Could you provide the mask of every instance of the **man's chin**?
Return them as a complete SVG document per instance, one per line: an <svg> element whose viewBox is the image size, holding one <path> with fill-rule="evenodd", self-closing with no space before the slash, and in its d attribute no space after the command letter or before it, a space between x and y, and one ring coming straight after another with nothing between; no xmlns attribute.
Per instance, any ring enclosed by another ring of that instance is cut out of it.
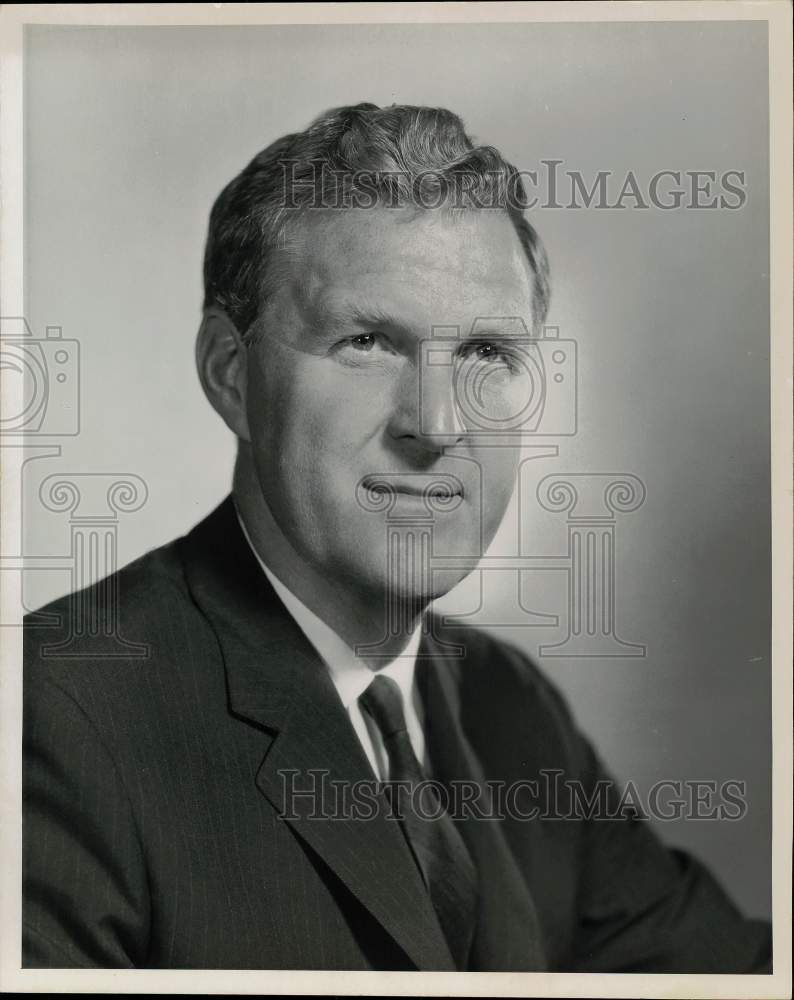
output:
<svg viewBox="0 0 794 1000"><path fill-rule="evenodd" d="M422 610L434 600L442 598L458 585L468 574L457 570L441 570L432 572L429 579L418 580L408 583L404 580L382 580L381 585L385 596L399 606L415 605L418 610Z"/></svg>
<svg viewBox="0 0 794 1000"><path fill-rule="evenodd" d="M359 565L336 569L335 576L338 582L360 596L365 603L370 604L379 598L386 607L390 603L402 607L414 604L420 610L431 602L446 595L468 575L469 570L453 569L434 570L430 572L423 572L417 567L412 567L410 572L403 573L397 572L389 574L382 565L374 566Z"/></svg>
<svg viewBox="0 0 794 1000"><path fill-rule="evenodd" d="M432 592L428 600L434 600L439 599L445 596L463 581L469 574L470 570L462 571L459 569L453 570L441 570L433 572L432 587Z"/></svg>

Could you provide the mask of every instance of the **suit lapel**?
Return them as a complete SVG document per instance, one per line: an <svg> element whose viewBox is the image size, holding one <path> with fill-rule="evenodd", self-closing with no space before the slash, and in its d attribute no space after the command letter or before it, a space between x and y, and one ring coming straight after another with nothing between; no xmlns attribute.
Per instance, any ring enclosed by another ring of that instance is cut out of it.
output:
<svg viewBox="0 0 794 1000"><path fill-rule="evenodd" d="M397 822L387 818L384 808L375 809L371 819L351 815L332 783L374 782L372 771L324 664L270 586L241 531L230 497L180 543L189 589L215 630L224 659L230 714L264 729L269 737L263 744L263 757L255 783L301 840L314 850L420 969L449 970L455 967L421 879ZM313 785L312 795L295 794Z"/></svg>
<svg viewBox="0 0 794 1000"><path fill-rule="evenodd" d="M547 967L540 923L535 905L502 832L499 820L470 817L458 821L458 828L476 864L479 875L479 910L469 967L473 971L544 971ZM479 803L486 815L489 801L488 790L480 763L461 726L461 686L452 673L457 669L465 670L465 665L451 665L438 656L433 636L426 636L417 665L417 680L424 708L427 745L434 776L449 786L452 781L474 781L483 796Z"/></svg>

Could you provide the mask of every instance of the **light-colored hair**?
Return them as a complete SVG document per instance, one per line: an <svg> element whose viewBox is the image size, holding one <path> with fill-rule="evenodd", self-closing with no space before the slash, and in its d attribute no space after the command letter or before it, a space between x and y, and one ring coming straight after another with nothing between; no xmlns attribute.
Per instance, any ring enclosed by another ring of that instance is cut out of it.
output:
<svg viewBox="0 0 794 1000"><path fill-rule="evenodd" d="M537 335L546 317L550 294L548 261L539 237L524 215L526 196L520 174L493 146L474 146L459 117L446 109L400 105L382 108L366 103L329 110L314 120L306 130L281 137L257 155L220 193L211 211L204 261L205 309L215 305L226 313L244 337L259 315L274 280L274 255L285 243L285 230L291 218L307 214L312 208L387 207L412 206L418 210L499 210L508 214L531 267L533 277L532 328Z"/></svg>

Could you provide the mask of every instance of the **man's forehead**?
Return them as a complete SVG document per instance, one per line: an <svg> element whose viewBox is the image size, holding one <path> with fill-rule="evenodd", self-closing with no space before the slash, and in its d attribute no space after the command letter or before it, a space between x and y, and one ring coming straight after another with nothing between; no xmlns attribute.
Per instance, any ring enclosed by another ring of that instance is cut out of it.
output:
<svg viewBox="0 0 794 1000"><path fill-rule="evenodd" d="M356 209L307 211L297 218L292 244L311 259L330 267L353 263L362 270L377 266L379 253L397 252L404 263L414 262L432 268L463 266L474 269L518 264L521 260L521 248L512 223L502 210L425 210L377 207L370 210Z"/></svg>
<svg viewBox="0 0 794 1000"><path fill-rule="evenodd" d="M408 214L381 209L373 211L351 210L308 217L291 238L291 290L303 309L348 319L369 314L375 319L379 311L410 322L412 316L425 314L435 301L448 307L452 298L465 314L473 310L510 314L530 312L532 283L529 265L510 221L504 214L482 211L470 212L457 218L429 212Z"/></svg>

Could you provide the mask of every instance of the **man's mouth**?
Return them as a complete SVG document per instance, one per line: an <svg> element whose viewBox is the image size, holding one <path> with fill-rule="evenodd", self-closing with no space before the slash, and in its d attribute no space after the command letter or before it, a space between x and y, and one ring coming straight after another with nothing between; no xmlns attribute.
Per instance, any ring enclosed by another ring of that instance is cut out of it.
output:
<svg viewBox="0 0 794 1000"><path fill-rule="evenodd" d="M463 485L454 477L440 474L436 476L430 475L408 479L397 479L387 475L366 477L363 483L364 488L372 494L381 495L387 495L391 494L421 498L430 498L442 501L458 497L462 498L464 494Z"/></svg>

